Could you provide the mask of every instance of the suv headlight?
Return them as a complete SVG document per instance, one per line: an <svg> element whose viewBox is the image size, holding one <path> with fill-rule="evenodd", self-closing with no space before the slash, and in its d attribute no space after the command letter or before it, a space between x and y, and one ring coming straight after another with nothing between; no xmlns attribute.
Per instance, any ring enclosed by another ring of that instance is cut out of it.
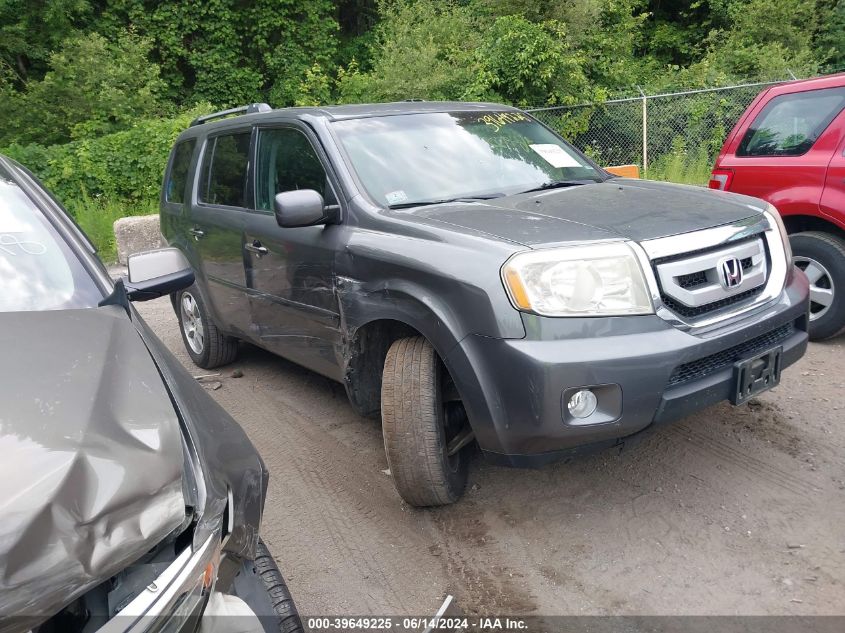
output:
<svg viewBox="0 0 845 633"><path fill-rule="evenodd" d="M552 317L572 316L651 315L654 311L646 280L638 260L631 247L623 241L556 248L519 253L511 257L502 267L501 276L511 302L519 310Z"/></svg>
<svg viewBox="0 0 845 633"><path fill-rule="evenodd" d="M781 241L783 245L787 264L787 270L789 270L792 264L792 253L791 246L788 234L782 219L776 207L768 203L764 212L768 219L770 226L774 227L776 226L779 232Z"/></svg>

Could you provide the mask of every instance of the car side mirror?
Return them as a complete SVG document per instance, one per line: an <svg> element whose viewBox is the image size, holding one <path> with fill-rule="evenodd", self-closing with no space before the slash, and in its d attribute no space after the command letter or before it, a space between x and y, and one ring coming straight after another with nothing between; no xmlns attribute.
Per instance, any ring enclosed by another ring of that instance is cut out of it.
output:
<svg viewBox="0 0 845 633"><path fill-rule="evenodd" d="M276 195L274 201L274 211L278 225L285 228L304 227L330 223L334 221L339 207L335 205L326 205L321 194L314 190L305 189L281 192Z"/></svg>
<svg viewBox="0 0 845 633"><path fill-rule="evenodd" d="M186 288L193 284L195 278L194 273L189 263L181 251L175 248L166 248L129 255L127 263L128 269L128 277L123 279L127 298L131 301L145 301L157 298Z"/></svg>

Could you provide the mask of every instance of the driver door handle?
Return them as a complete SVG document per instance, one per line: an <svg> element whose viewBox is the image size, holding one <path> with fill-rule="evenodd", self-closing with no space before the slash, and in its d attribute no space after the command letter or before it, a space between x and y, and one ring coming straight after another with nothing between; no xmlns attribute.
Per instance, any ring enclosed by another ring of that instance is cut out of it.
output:
<svg viewBox="0 0 845 633"><path fill-rule="evenodd" d="M255 253L259 256L265 255L269 253L268 249L262 245L260 241L255 240L250 244L245 244L245 249L251 252Z"/></svg>
<svg viewBox="0 0 845 633"><path fill-rule="evenodd" d="M205 232L197 228L191 228L190 230L189 228L189 233L197 240L205 236Z"/></svg>

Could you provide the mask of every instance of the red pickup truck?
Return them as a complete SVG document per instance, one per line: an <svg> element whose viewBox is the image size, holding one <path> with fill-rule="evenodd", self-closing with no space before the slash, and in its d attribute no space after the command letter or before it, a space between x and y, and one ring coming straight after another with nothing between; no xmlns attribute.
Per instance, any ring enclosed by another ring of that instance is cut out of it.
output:
<svg viewBox="0 0 845 633"><path fill-rule="evenodd" d="M764 199L778 209L789 232L795 262L807 275L811 283L810 338L817 340L832 337L845 331L845 72L820 78L777 85L762 91L750 105L727 138L716 161L709 184L710 188L742 193Z"/></svg>

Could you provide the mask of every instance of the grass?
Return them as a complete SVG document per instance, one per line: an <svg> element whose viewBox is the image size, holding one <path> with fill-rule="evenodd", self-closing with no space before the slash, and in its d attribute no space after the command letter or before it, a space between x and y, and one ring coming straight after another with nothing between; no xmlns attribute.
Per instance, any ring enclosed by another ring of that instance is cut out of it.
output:
<svg viewBox="0 0 845 633"><path fill-rule="evenodd" d="M123 217L158 213L157 201L133 202L106 199L97 197L83 196L78 199L65 202L68 210L82 229L86 233L97 249L100 259L107 264L115 262L117 258L117 253L113 225L116 220Z"/></svg>
<svg viewBox="0 0 845 633"><path fill-rule="evenodd" d="M676 183L705 186L708 184L713 162L707 151L703 149L693 152L689 152L681 148L663 155L651 163L644 177L649 179L666 181Z"/></svg>

